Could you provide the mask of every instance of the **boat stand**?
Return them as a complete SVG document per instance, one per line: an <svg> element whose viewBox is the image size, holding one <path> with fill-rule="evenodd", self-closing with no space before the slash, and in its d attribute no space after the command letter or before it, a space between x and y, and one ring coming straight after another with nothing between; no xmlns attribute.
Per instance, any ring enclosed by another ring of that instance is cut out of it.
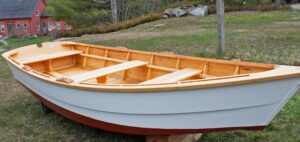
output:
<svg viewBox="0 0 300 142"><path fill-rule="evenodd" d="M43 103L41 101L40 106L41 110L43 114L48 114L52 112L52 110Z"/></svg>
<svg viewBox="0 0 300 142"><path fill-rule="evenodd" d="M146 142L195 142L199 140L202 136L202 134L200 133L196 134L192 134L176 135L172 135L156 136L146 136Z"/></svg>

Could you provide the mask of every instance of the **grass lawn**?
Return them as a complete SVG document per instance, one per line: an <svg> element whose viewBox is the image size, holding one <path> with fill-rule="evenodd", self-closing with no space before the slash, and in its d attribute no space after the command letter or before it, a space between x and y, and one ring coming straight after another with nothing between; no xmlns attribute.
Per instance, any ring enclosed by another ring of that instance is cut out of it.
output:
<svg viewBox="0 0 300 142"><path fill-rule="evenodd" d="M186 17L177 19L161 20L141 25L130 29L108 34L94 35L87 35L77 38L72 39L73 41L112 46L122 46L134 49L152 51L168 51L186 55L230 59L236 58L245 61L249 61L291 65L295 65L300 60L300 11L278 11L262 13L251 12L229 13L226 17L226 43L227 51L225 55L221 57L217 56L216 51L216 20L215 15L204 17ZM108 132L88 127L71 121L54 113L46 115L41 114L39 107L39 103L19 84L14 80L4 60L0 56L0 141L90 141L113 142L139 142L145 139L143 136L125 135ZM201 141L208 142L214 141L231 142L249 141L262 142L277 142L286 141L291 142L300 141L300 93L298 93L289 102L275 119L265 130L257 132L241 131L210 133L204 135ZM11 47L17 47L26 44L30 44L28 40L15 42L11 38Z"/></svg>
<svg viewBox="0 0 300 142"><path fill-rule="evenodd" d="M9 38L5 40L8 44L8 47L6 48L11 49L24 46L28 45L41 43L46 41L50 41L51 40L51 36L39 36L41 37L37 37L23 38Z"/></svg>
<svg viewBox="0 0 300 142"><path fill-rule="evenodd" d="M0 43L0 47L2 47L4 45L1 41Z"/></svg>

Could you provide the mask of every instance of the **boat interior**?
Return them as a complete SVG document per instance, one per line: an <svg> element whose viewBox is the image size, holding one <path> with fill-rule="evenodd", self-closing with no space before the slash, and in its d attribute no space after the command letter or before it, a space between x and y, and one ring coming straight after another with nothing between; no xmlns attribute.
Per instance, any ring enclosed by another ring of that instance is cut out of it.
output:
<svg viewBox="0 0 300 142"><path fill-rule="evenodd" d="M215 80L247 76L254 73L262 72L274 69L274 65L244 62L202 58L186 56L176 55L169 53L158 53L132 50L122 47L108 47L67 42L56 43L44 43L42 47L38 47L34 45L14 50L8 57L25 70L30 71L41 76L53 79L58 82L72 84L72 83L94 85L142 85L159 84L182 83L198 81L202 81Z"/></svg>

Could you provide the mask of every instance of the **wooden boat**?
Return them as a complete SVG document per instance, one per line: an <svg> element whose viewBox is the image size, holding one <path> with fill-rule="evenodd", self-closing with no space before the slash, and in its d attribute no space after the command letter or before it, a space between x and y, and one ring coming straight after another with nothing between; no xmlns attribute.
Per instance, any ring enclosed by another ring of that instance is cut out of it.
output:
<svg viewBox="0 0 300 142"><path fill-rule="evenodd" d="M156 53L132 50L118 47L116 48L83 44L71 42L44 43L41 48L33 45L20 48L4 53L3 57L7 60L14 77L33 93L37 99L51 109L68 118L87 125L115 132L146 135L160 135L194 133L201 133L241 129L252 130L260 130L267 126L279 111L298 90L300 86L300 67L275 65L192 57L175 55L164 53Z"/></svg>

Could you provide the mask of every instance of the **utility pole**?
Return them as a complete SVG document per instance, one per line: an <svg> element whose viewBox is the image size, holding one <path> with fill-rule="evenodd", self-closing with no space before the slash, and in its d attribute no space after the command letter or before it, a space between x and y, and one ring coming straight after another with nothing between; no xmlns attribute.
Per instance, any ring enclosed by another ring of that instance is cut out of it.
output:
<svg viewBox="0 0 300 142"><path fill-rule="evenodd" d="M224 54L225 52L225 36L224 19L224 0L216 0L217 14L218 23L217 27L218 35L218 50L219 54Z"/></svg>
<svg viewBox="0 0 300 142"><path fill-rule="evenodd" d="M111 0L111 6L112 20L113 23L118 23L118 14L117 7L118 9L117 4L117 0Z"/></svg>

